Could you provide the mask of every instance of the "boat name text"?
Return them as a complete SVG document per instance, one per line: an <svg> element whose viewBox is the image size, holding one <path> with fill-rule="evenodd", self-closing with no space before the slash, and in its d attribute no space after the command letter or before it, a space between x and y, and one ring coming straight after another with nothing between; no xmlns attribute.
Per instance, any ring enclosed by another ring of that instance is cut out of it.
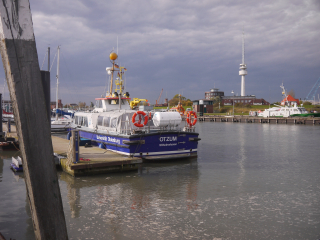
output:
<svg viewBox="0 0 320 240"><path fill-rule="evenodd" d="M159 138L160 142L175 141L177 141L177 136L172 136L170 137L161 137Z"/></svg>
<svg viewBox="0 0 320 240"><path fill-rule="evenodd" d="M120 144L120 139L112 138L113 137L101 136L97 136L97 140L102 140L115 143Z"/></svg>

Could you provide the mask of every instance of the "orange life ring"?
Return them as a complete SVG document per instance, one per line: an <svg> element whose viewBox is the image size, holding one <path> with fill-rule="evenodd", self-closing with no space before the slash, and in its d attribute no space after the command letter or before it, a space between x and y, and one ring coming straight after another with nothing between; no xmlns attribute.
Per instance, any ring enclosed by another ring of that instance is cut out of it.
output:
<svg viewBox="0 0 320 240"><path fill-rule="evenodd" d="M197 121L197 116L195 112L193 111L189 111L187 114L187 119L186 119L188 124L189 124L190 127L195 125ZM191 122L191 117L193 114L194 118L193 122Z"/></svg>
<svg viewBox="0 0 320 240"><path fill-rule="evenodd" d="M137 111L137 112L133 114L132 119L133 124L137 127L142 127L146 125L148 121L148 117L146 113L142 111ZM137 123L135 119L138 114L139 116L139 120ZM141 114L144 118L144 122L142 124L141 121Z"/></svg>

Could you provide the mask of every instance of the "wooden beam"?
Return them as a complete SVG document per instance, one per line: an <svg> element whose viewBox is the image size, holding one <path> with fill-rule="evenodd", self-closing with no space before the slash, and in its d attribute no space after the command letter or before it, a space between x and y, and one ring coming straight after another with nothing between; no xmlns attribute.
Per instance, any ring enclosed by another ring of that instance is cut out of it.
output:
<svg viewBox="0 0 320 240"><path fill-rule="evenodd" d="M35 235L37 239L68 239L66 226L56 168L54 163L50 124L47 117L47 113L45 105L45 99L43 91L33 28L29 0L14 0L12 1L0 1L0 36L1 40L0 45L1 55L13 106L18 136L19 138L28 197L30 205Z"/></svg>

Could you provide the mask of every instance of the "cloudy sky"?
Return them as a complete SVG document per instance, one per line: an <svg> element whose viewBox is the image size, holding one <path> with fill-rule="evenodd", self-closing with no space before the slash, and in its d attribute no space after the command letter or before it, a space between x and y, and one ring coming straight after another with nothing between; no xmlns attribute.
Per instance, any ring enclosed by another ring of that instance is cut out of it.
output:
<svg viewBox="0 0 320 240"><path fill-rule="evenodd" d="M279 86L283 82L287 90L294 90L296 97L304 99L320 76L320 0L279 0L263 1L251 0L239 1L217 0L134 0L107 1L103 0L30 0L31 8L40 67L47 71L46 50L51 47L51 63L56 53L57 45L61 45L59 97L64 104L84 101L88 104L104 94L107 78L106 67L111 66L108 55L114 48L116 52L118 39L119 63L127 68L126 77L126 87L132 97L146 98L153 104L163 88L162 100L167 96L170 100L175 94L180 93L192 100L204 98L204 92L216 87L230 96L233 89L237 95L241 94L239 68L242 57L242 28L245 33L245 60L248 72L246 79L246 94L254 95L272 102L281 100L281 90ZM51 99L55 102L56 80L56 59L51 68ZM0 77L5 78L3 68L0 69Z"/></svg>

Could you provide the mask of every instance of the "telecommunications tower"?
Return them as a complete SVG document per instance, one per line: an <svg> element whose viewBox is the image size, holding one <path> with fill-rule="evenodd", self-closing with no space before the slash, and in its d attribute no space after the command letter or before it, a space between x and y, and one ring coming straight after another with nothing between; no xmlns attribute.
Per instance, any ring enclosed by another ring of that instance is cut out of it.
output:
<svg viewBox="0 0 320 240"><path fill-rule="evenodd" d="M245 93L245 75L247 75L247 73L246 69L247 69L244 59L245 48L244 43L244 33L243 31L242 42L242 63L240 65L239 75L241 76L241 96L246 96Z"/></svg>

